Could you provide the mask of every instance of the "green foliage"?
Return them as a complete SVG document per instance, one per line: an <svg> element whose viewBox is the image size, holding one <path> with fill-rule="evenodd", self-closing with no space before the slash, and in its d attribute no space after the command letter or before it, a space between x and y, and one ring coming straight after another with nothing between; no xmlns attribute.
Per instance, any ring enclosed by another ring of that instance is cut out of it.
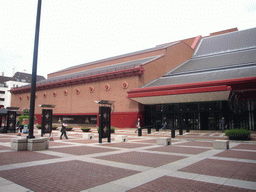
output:
<svg viewBox="0 0 256 192"><path fill-rule="evenodd" d="M29 115L22 115L18 117L19 125L23 125L22 124L23 119L29 119Z"/></svg>
<svg viewBox="0 0 256 192"><path fill-rule="evenodd" d="M29 119L29 115L30 111L29 109L23 109L22 113L23 111L23 115L22 115L18 117L19 125L23 125L22 124L23 119ZM34 115L34 119L37 120L35 116Z"/></svg>
<svg viewBox="0 0 256 192"><path fill-rule="evenodd" d="M250 139L251 131L250 131L246 129L229 129L231 130L226 130L225 133L225 135L229 137L230 140L248 140Z"/></svg>
<svg viewBox="0 0 256 192"><path fill-rule="evenodd" d="M66 127L67 129L74 128L72 126L68 126Z"/></svg>
<svg viewBox="0 0 256 192"><path fill-rule="evenodd" d="M80 129L89 129L90 130L92 128L88 127L83 127Z"/></svg>
<svg viewBox="0 0 256 192"><path fill-rule="evenodd" d="M41 124L37 124L36 126L39 130L40 128L41 130L42 126ZM59 126L53 125L52 124L52 129L57 129L58 127Z"/></svg>
<svg viewBox="0 0 256 192"><path fill-rule="evenodd" d="M30 110L28 109L23 109L23 111L22 111L24 116L29 116Z"/></svg>
<svg viewBox="0 0 256 192"><path fill-rule="evenodd" d="M111 126L111 130L113 134L115 131L115 127ZM97 127L97 131L99 132L99 127Z"/></svg>

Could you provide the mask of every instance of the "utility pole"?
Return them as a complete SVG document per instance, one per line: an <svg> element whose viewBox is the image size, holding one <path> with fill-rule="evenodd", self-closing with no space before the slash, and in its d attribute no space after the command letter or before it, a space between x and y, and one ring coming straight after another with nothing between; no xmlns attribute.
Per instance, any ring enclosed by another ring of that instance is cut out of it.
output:
<svg viewBox="0 0 256 192"><path fill-rule="evenodd" d="M41 0L38 0L37 16L36 21L35 39L34 43L34 47L33 64L32 73L31 92L30 108L29 123L29 134L27 137L28 139L35 138L33 134L34 126L34 120L35 102L35 96L36 86L37 68L38 53L39 35L40 24L41 6Z"/></svg>

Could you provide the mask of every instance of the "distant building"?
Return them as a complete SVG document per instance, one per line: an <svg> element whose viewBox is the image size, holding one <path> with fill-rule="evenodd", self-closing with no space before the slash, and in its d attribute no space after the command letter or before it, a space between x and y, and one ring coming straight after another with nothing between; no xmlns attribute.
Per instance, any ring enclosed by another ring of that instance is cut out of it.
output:
<svg viewBox="0 0 256 192"><path fill-rule="evenodd" d="M16 72L13 77L7 77L2 74L2 76L0 76L0 107L3 108L10 107L11 105L11 95L10 90L13 88L21 87L22 86L29 85L31 82L32 75L30 74L25 73L21 72ZM37 81L38 81L46 79L42 76L37 76Z"/></svg>
<svg viewBox="0 0 256 192"><path fill-rule="evenodd" d="M111 124L116 127L135 127L139 116L141 120L141 126L155 124L160 127L165 116L169 127L199 130L220 130L220 119L225 116L228 128L244 128L256 131L256 28L239 31L235 28L214 33L207 37L199 36L160 45L152 48L92 62L74 66L49 74L48 79L37 82L36 95L35 114L40 124L42 110L38 105L45 104L53 104L57 106L53 109L53 122L57 123L58 119L66 120L70 124L84 124L88 122L96 123L98 119L98 106L94 101L105 100L115 101L111 118ZM29 108L30 86L12 89L12 106L17 106L21 108Z"/></svg>

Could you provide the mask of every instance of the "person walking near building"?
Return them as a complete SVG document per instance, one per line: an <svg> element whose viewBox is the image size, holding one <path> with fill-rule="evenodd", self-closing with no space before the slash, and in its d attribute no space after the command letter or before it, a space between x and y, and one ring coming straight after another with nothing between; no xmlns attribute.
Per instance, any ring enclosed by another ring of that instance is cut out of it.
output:
<svg viewBox="0 0 256 192"><path fill-rule="evenodd" d="M61 131L62 135L61 133L60 138L61 140L63 135L64 135L67 140L68 138L66 134L66 130L67 124L66 124L63 122Z"/></svg>
<svg viewBox="0 0 256 192"><path fill-rule="evenodd" d="M137 126L137 130L134 132L137 133L138 131L139 128L140 130L140 118L138 118L136 125Z"/></svg>
<svg viewBox="0 0 256 192"><path fill-rule="evenodd" d="M163 129L166 130L167 122L166 117L164 117L163 122L163 127L160 129L163 130Z"/></svg>
<svg viewBox="0 0 256 192"><path fill-rule="evenodd" d="M225 120L225 119L226 118L222 117L221 122L221 128L224 133L225 129L225 123L226 125Z"/></svg>

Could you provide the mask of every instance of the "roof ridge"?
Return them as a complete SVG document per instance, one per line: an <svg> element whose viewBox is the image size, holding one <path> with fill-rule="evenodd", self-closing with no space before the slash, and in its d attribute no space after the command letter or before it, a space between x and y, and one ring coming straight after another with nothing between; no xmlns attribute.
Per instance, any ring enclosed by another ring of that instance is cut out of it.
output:
<svg viewBox="0 0 256 192"><path fill-rule="evenodd" d="M38 82L38 84L44 84L48 82L54 82L56 79L56 82L66 80L78 78L100 74L102 74L110 72L117 71L134 68L145 64L159 58L163 56L164 55L159 55L155 56L152 56L123 62L106 66L102 66L97 68L89 69L72 73L59 76L52 77Z"/></svg>
<svg viewBox="0 0 256 192"><path fill-rule="evenodd" d="M123 54L107 58L94 61L89 62L87 63L81 64L74 66L63 69L59 71L56 71L58 72L70 69L80 68L79 67L91 65L96 64L98 63L107 61L117 59L124 57L130 56L143 53L144 51L144 53L156 50L165 49L168 47L169 47L180 42L181 41L176 41L172 43L170 43L166 45L161 46L161 45L150 48L137 51ZM50 73L52 74L56 73L56 72L52 72L54 73Z"/></svg>
<svg viewBox="0 0 256 192"><path fill-rule="evenodd" d="M220 55L227 54L229 54L237 52L256 49L256 46L253 46L249 47L237 49L235 49L219 52L213 53L201 55L195 56L197 55L193 55L191 59L191 60L195 59L204 58Z"/></svg>

